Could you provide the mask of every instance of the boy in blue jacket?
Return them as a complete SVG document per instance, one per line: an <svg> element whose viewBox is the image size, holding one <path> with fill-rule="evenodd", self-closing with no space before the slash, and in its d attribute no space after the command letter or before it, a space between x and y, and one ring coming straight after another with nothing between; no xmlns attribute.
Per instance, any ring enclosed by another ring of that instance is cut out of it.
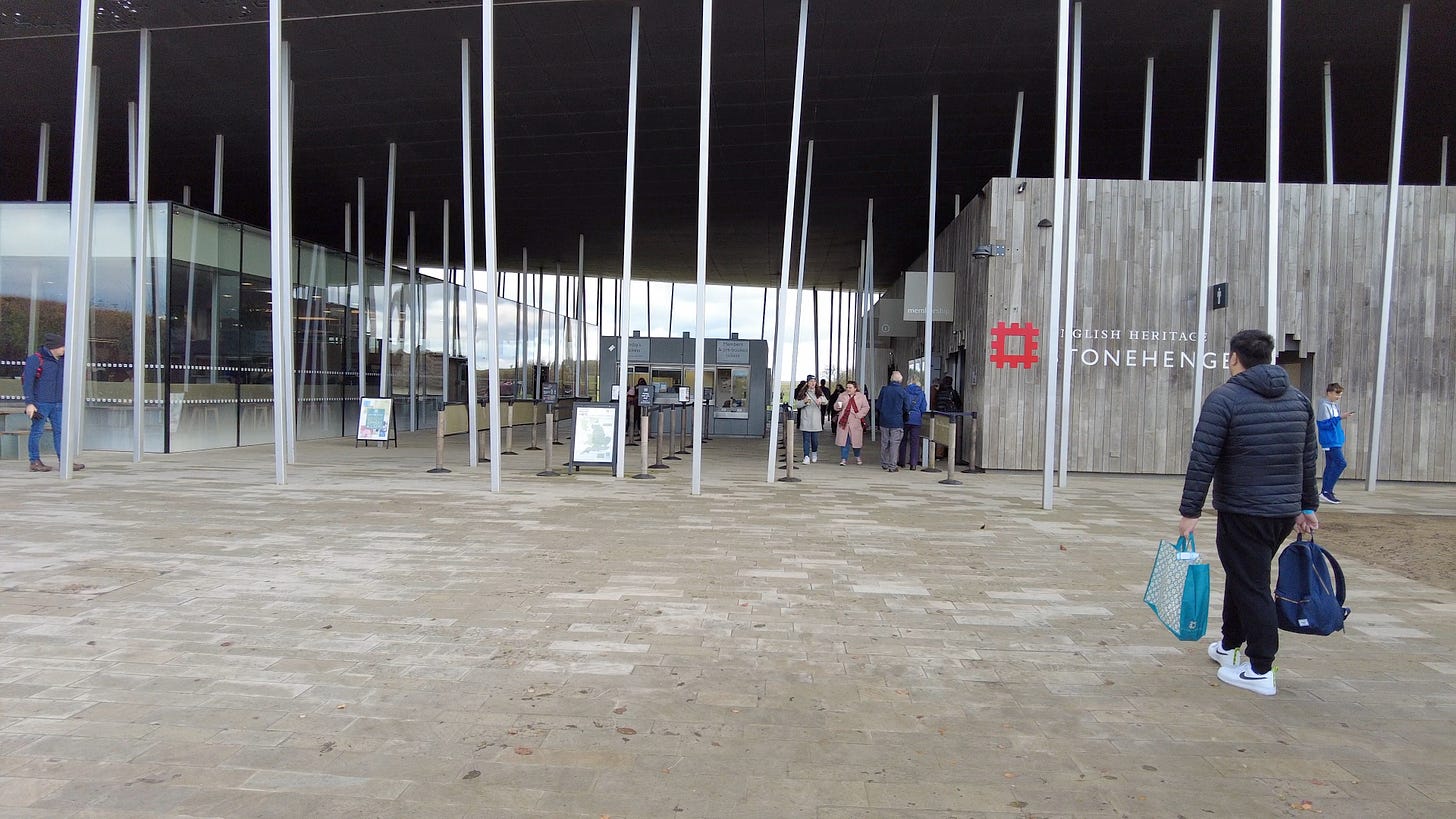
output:
<svg viewBox="0 0 1456 819"><path fill-rule="evenodd" d="M1335 485L1347 464L1342 452L1345 436L1341 420L1350 416L1352 411L1341 411L1339 406L1344 390L1341 384L1335 382L1328 385L1318 408L1317 421L1319 445L1325 452L1326 460L1322 481L1321 499L1326 503L1337 504L1342 503L1333 493Z"/></svg>

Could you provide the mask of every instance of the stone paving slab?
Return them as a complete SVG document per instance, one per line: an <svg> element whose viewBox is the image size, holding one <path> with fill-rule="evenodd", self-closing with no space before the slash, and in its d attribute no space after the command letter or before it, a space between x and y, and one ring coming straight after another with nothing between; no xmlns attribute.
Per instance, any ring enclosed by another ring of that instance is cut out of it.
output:
<svg viewBox="0 0 1456 819"><path fill-rule="evenodd" d="M150 457L140 465L117 453L87 453L88 469L67 483L11 465L0 472L6 507L0 556L0 816L814 817L1286 815L1456 816L1456 595L1346 557L1353 613L1347 633L1326 638L1283 635L1277 697L1263 698L1218 684L1202 643L1177 643L1140 601L1157 538L1174 533L1180 481L1172 477L1074 475L1051 511L1041 510L1039 474L957 474L964 486L941 486L939 475L822 463L799 467L800 484L766 484L763 442L719 439L705 445L703 495L690 495L688 459L648 481L617 481L600 470L540 479L541 453L505 458L503 493L490 494L488 468L466 469L461 437L446 447L451 474L433 475L433 438L405 432L400 449L354 448L350 440L302 443L287 486L275 487L270 447ZM1456 486L1386 485L1374 493L1351 493L1341 513L1456 512Z"/></svg>

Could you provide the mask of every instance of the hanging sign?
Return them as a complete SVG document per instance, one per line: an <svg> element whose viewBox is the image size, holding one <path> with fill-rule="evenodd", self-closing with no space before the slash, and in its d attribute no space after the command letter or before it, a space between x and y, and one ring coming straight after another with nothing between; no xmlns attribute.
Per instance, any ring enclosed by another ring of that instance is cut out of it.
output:
<svg viewBox="0 0 1456 819"><path fill-rule="evenodd" d="M716 341L716 364L721 365L732 365L736 364L745 365L750 364L749 351L749 340L733 339L721 339Z"/></svg>

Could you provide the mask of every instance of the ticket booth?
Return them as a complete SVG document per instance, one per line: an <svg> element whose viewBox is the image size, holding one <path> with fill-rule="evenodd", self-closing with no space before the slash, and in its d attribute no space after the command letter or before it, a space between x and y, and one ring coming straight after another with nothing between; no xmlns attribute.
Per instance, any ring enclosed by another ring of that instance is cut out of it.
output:
<svg viewBox="0 0 1456 819"><path fill-rule="evenodd" d="M704 395L710 404L708 432L713 436L739 436L762 437L765 430L770 380L768 364L768 343L763 340L742 340L735 334L727 339L706 339L704 347ZM654 386L656 394L666 401L675 400L677 387L694 387L695 340L685 333L680 337L645 337L636 332L626 342L629 386L636 385L640 379ZM618 336L603 336L600 343L602 397L609 397L618 380L620 355L623 346Z"/></svg>

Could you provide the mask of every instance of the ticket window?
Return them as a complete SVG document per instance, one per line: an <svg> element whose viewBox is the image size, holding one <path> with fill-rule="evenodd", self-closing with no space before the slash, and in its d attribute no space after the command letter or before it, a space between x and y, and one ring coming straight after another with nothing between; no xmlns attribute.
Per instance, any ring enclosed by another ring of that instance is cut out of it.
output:
<svg viewBox="0 0 1456 819"><path fill-rule="evenodd" d="M716 417L720 419L740 418L746 420L749 416L749 368L745 367L717 368L715 392Z"/></svg>

